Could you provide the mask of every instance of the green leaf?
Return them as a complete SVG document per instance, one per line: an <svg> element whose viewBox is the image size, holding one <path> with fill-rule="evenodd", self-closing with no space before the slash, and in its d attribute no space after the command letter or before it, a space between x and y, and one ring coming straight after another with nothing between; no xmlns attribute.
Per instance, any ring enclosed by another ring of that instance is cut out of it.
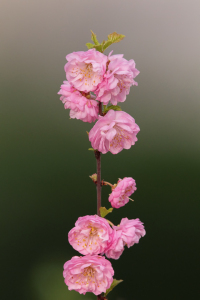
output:
<svg viewBox="0 0 200 300"><path fill-rule="evenodd" d="M111 105L107 107L106 107L104 111L105 112L107 112L112 109L113 110L117 111L121 111L121 107L117 105Z"/></svg>
<svg viewBox="0 0 200 300"><path fill-rule="evenodd" d="M86 43L87 48L90 49L94 48L98 51L102 53L103 53L105 49L109 47L111 44L116 43L121 41L125 36L114 32L108 35L108 39L107 41L103 40L102 44L101 42L101 45L97 39L96 33L95 35L94 32L91 31L91 39L94 43L95 44L90 43Z"/></svg>
<svg viewBox="0 0 200 300"><path fill-rule="evenodd" d="M90 43L86 43L87 48L89 49L94 48L94 44Z"/></svg>
<svg viewBox="0 0 200 300"><path fill-rule="evenodd" d="M116 43L121 41L125 36L126 35L119 34L115 32L113 32L113 33L108 35L108 40L112 42L112 43Z"/></svg>
<svg viewBox="0 0 200 300"><path fill-rule="evenodd" d="M109 289L107 289L105 294L104 295L105 298L111 290L112 291L115 286L116 286L124 280L119 280L113 279L113 281Z"/></svg>
<svg viewBox="0 0 200 300"><path fill-rule="evenodd" d="M105 217L105 216L113 211L113 208L109 208L108 210L104 207L100 207L100 211L101 217Z"/></svg>
<svg viewBox="0 0 200 300"><path fill-rule="evenodd" d="M95 45L99 45L99 43L96 36L91 29L91 39L94 43Z"/></svg>
<svg viewBox="0 0 200 300"><path fill-rule="evenodd" d="M119 42L125 37L125 35L119 34L115 32L112 33L108 35L108 40L105 42L104 40L102 44L103 48L103 51L111 45L111 44Z"/></svg>
<svg viewBox="0 0 200 300"><path fill-rule="evenodd" d="M94 151L96 150L92 148L88 148L88 150L93 151Z"/></svg>

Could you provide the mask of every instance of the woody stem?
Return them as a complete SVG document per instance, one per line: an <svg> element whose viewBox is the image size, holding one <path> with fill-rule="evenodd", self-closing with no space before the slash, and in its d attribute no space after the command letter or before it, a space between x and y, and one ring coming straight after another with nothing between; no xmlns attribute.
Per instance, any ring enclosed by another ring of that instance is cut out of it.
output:
<svg viewBox="0 0 200 300"><path fill-rule="evenodd" d="M95 150L95 154L97 166L97 186L96 184L97 190L97 215L100 216L101 199L101 152L100 152L97 150Z"/></svg>
<svg viewBox="0 0 200 300"><path fill-rule="evenodd" d="M97 166L97 186L96 184L97 188L97 215L100 216L101 199L101 152L100 152L97 150L95 150L95 154ZM103 103L99 102L99 115L103 116L102 109L102 104Z"/></svg>

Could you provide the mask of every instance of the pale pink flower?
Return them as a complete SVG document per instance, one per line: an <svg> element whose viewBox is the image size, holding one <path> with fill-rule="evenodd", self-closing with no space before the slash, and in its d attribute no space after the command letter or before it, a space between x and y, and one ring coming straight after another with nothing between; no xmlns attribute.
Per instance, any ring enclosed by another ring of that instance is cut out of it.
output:
<svg viewBox="0 0 200 300"><path fill-rule="evenodd" d="M108 55L107 71L104 76L104 80L100 83L96 92L97 96L97 100L101 101L106 106L110 100L113 105L117 105L117 102L124 102L126 99L126 95L128 95L130 91L130 87L133 85L139 85L133 79L140 73L135 67L135 63L132 59L128 61L124 59L122 54L116 55L111 56L112 52Z"/></svg>
<svg viewBox="0 0 200 300"><path fill-rule="evenodd" d="M114 230L114 233L112 239L109 244L106 250L105 251L105 255L109 258L115 259L119 259L124 250L124 244L122 239L121 238L121 231Z"/></svg>
<svg viewBox="0 0 200 300"><path fill-rule="evenodd" d="M88 215L83 217L79 217L75 224L75 227L71 229L68 235L68 239L73 248L79 252L84 255L91 254L91 255L98 254L102 254L107 247L110 240L113 234L113 230L110 226L106 219L103 218L96 215Z"/></svg>
<svg viewBox="0 0 200 300"><path fill-rule="evenodd" d="M128 218L123 218L118 226L115 226L114 229L120 232L121 232L121 238L123 241L124 245L127 245L128 248L132 246L136 243L139 243L139 239L145 235L146 233L143 224L138 218L136 219L129 220Z"/></svg>
<svg viewBox="0 0 200 300"><path fill-rule="evenodd" d="M134 145L137 140L136 136L140 129L138 125L136 124L134 119L128 114L122 111L109 110L107 114L102 117L100 115L99 119L90 131L89 134L89 139L91 143L93 148L105 154L109 151L113 154L117 154L124 149L130 149L132 145Z"/></svg>
<svg viewBox="0 0 200 300"><path fill-rule="evenodd" d="M101 256L95 255L92 256L88 255L87 256L81 257L75 256L64 264L64 269L63 274L64 280L69 290L74 290L80 293L85 295L86 292L90 292L96 295L100 295L103 291L105 293L107 289L112 285L113 279L114 271L110 262Z"/></svg>
<svg viewBox="0 0 200 300"><path fill-rule="evenodd" d="M98 117L98 112L99 110L97 101L93 100L91 95L88 94L88 95L83 92L80 92L73 87L68 81L64 81L59 92L57 93L61 95L60 99L64 104L65 109L71 109L70 112L70 117L82 120L84 122L88 122L90 123L95 121Z"/></svg>
<svg viewBox="0 0 200 300"><path fill-rule="evenodd" d="M67 79L77 90L85 92L95 91L99 83L101 83L103 79L103 76L106 70L107 56L94 49L89 50L84 52L84 51L73 52L73 53L67 55L66 58L68 61L64 67L66 74Z"/></svg>
<svg viewBox="0 0 200 300"><path fill-rule="evenodd" d="M134 179L130 177L126 177L122 179L119 179L117 184L116 187L112 188L112 192L109 197L109 201L114 208L119 208L123 206L127 203L129 202L129 196L136 191L136 184Z"/></svg>
<svg viewBox="0 0 200 300"><path fill-rule="evenodd" d="M136 219L128 220L128 218L123 218L118 226L113 226L114 233L106 250L105 249L105 254L108 258L117 259L120 257L124 250L124 249L125 244L128 248L139 242L139 239L145 235L146 233L143 224L138 218Z"/></svg>

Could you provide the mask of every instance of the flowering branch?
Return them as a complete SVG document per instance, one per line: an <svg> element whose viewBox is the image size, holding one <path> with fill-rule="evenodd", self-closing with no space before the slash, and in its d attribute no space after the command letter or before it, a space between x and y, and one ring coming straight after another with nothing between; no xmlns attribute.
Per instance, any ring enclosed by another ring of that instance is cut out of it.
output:
<svg viewBox="0 0 200 300"><path fill-rule="evenodd" d="M94 43L87 43L88 51L84 51L74 52L66 56L67 62L64 68L65 69L67 81L64 81L58 93L66 109L70 109L70 118L79 120L90 123L97 121L88 134L92 147L88 149L94 151L97 168L97 172L90 177L96 185L97 191L97 214L79 217L75 224L68 234L68 238L69 242L73 248L84 256L75 256L64 264L64 270L63 272L64 280L69 290L73 290L85 295L86 292L91 292L97 296L97 300L107 300L107 294L123 280L113 279L114 271L110 261L105 258L118 259L122 254L126 246L130 247L139 242L139 239L146 234L143 224L139 219L133 219L123 218L119 225L115 226L112 222L104 218L107 214L112 213L114 207L117 209L125 205L131 200L130 195L137 191L135 180L131 177L120 178L115 185L101 179L101 154L105 154L110 151L113 154L117 154L124 149L129 149L134 145L137 140L136 136L140 130L134 119L117 105L118 102L124 102L129 92L132 85L137 85L134 79L139 73L135 66L135 62L132 60L127 61L122 55L112 55L112 50L107 57L103 54L104 50L112 44L121 41L125 36L115 32L107 36L108 40L101 43L98 41L96 35L92 32L91 38ZM111 193L108 198L112 207L108 209L101 207L101 187L108 184L111 188Z"/></svg>

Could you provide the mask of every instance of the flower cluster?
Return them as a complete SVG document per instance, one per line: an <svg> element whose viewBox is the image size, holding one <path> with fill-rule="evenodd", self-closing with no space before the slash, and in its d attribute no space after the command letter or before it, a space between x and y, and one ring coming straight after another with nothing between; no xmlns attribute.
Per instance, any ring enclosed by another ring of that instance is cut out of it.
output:
<svg viewBox="0 0 200 300"><path fill-rule="evenodd" d="M139 242L140 237L145 235L145 232L143 224L139 219L132 220L128 220L127 218L122 219L120 224L111 228L107 220L103 218L96 215L87 215L89 216L80 217L75 224L75 228L71 229L68 235L68 239L73 248L79 252L84 255L90 255L105 254L109 258L118 259L122 253L126 244L129 247ZM120 253L121 253L117 255L112 253Z"/></svg>
<svg viewBox="0 0 200 300"><path fill-rule="evenodd" d="M142 222L138 219L129 220L126 218L122 219L120 225L111 227L107 220L96 215L88 215L83 217L79 217L74 228L71 229L68 235L68 239L73 248L85 256L81 257L74 257L69 261L65 263L63 275L65 279L65 282L70 290L74 289L80 293L92 292L96 295L106 291L110 286L112 282L114 271L109 261L102 256L104 253L108 258L117 259L120 257L124 250L124 246L130 247L139 242L139 239L145 235L145 230Z"/></svg>
<svg viewBox="0 0 200 300"><path fill-rule="evenodd" d="M70 109L70 118L75 118L90 123L99 119L90 132L89 139L93 148L103 153L107 153L109 151L114 154L118 153L123 149L129 149L137 140L136 136L140 129L133 118L128 114L122 111L110 111L104 116L98 116L99 109L98 102L108 105L109 101L115 106L119 102L125 102L126 96L129 92L132 85L138 85L133 79L140 73L135 67L135 62L132 60L128 61L121 55L111 55L112 52L107 56L93 48L86 51L80 51L71 53L66 56L67 62L64 68L66 75L68 81L64 81L58 94L61 95L60 100L63 102L66 109Z"/></svg>
<svg viewBox="0 0 200 300"><path fill-rule="evenodd" d="M80 51L71 53L66 56L67 62L64 68L66 75L66 79L61 86L59 91L60 99L64 105L65 109L70 109L70 118L75 118L89 123L97 121L90 131L88 135L95 154L110 152L115 155L124 149L129 149L134 145L137 140L137 135L140 130L139 126L135 123L135 119L116 105L120 102L124 102L130 91L130 87L137 84L134 79L140 73L136 68L134 60L126 60L122 54L112 55L112 50L107 57L103 52L110 44L120 41L125 36L114 33L108 36L108 41L101 44L97 41L96 35L92 34L92 40L95 44L89 43L89 51ZM115 208L119 208L128 203L131 198L128 198L137 190L135 180L131 177L120 178L117 183L113 185L104 181L100 181L96 173L91 176L94 183L101 188L101 185L110 185L112 190L108 200L113 208L108 209L101 207L98 211L98 215L88 215L78 218L74 227L68 232L68 239L71 246L83 256L75 256L64 264L63 276L66 284L70 290L74 290L82 294L89 292L99 295L106 292L112 287L114 271L111 264L103 255L112 259L119 259L125 248L125 246L130 247L139 242L139 239L146 234L143 224L139 219L133 219L123 218L117 227L104 217ZM111 106L107 106L110 102Z"/></svg>

